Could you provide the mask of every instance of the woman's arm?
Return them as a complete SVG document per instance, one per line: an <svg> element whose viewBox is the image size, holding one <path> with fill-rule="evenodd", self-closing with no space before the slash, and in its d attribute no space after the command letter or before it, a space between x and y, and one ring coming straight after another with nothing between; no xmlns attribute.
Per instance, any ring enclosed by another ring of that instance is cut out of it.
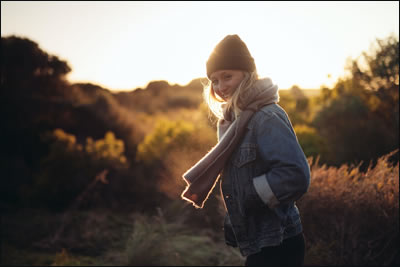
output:
<svg viewBox="0 0 400 267"><path fill-rule="evenodd" d="M253 184L247 188L250 201L254 201L258 197L265 204L269 207L273 208L281 203L286 203L295 201L301 197L307 191L310 184L310 171L308 163L287 116L266 110L261 110L263 116L258 116L258 122L256 128L257 148L262 161L268 166L269 171L257 177L253 177Z"/></svg>

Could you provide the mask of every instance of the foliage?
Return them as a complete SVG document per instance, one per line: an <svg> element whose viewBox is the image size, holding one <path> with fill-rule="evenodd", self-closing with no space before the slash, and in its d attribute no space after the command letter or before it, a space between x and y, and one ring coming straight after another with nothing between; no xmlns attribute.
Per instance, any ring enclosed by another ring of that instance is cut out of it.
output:
<svg viewBox="0 0 400 267"><path fill-rule="evenodd" d="M6 38L1 37L1 86L16 93L28 95L39 95L38 92L42 95L52 96L61 94L66 85L63 80L65 75L72 70L65 61L61 60L56 56L49 55L39 48L38 44L26 38L20 38L15 36L11 36Z"/></svg>
<svg viewBox="0 0 400 267"><path fill-rule="evenodd" d="M186 185L181 176L188 169L208 151L217 142L215 131L209 123L207 115L207 111L200 109L195 110L182 109L175 111L171 111L163 115L156 116L152 116L154 124L150 127L152 130L148 132L143 141L138 145L137 160L139 164L147 166L147 176L153 177L157 177L156 181L153 180L159 191L173 199L179 198L181 193Z"/></svg>
<svg viewBox="0 0 400 267"><path fill-rule="evenodd" d="M351 66L352 78L363 90L362 96L371 113L372 113L383 122L385 128L389 130L385 133L392 144L398 147L399 125L399 38L392 35L385 39L377 39L369 53L363 52L363 58L367 65L364 69L358 61L353 61ZM377 155L379 156L388 153L386 149ZM396 148L392 146L392 149Z"/></svg>
<svg viewBox="0 0 400 267"><path fill-rule="evenodd" d="M183 121L175 121L161 120L157 122L157 123L152 133L148 134L143 141L143 142L138 145L137 160L142 161L147 164L150 164L156 161L163 159L172 148L179 146L184 146L187 142L189 137L192 133L194 129L193 125L187 122Z"/></svg>
<svg viewBox="0 0 400 267"><path fill-rule="evenodd" d="M365 161L365 164L369 164L369 160L383 152L389 152L394 146L391 130L387 128L383 121L378 118L375 114L369 112L368 108L360 97L352 95L343 95L335 99L326 107L318 113L313 123L318 132L324 140L326 140L328 152L322 155L328 164L332 164L337 166L344 162L357 164L361 161Z"/></svg>
<svg viewBox="0 0 400 267"><path fill-rule="evenodd" d="M320 156L321 161L325 162L328 151L328 146L324 138L322 138L319 132L311 123L315 116L318 115L318 110L317 106L320 105L319 100L320 96L307 96L302 89L295 85L290 90L282 91L280 94L280 100L279 104L283 107L288 114L299 142L307 158L308 157L315 157Z"/></svg>
<svg viewBox="0 0 400 267"><path fill-rule="evenodd" d="M375 43L373 43L369 53L365 52L362 53L362 58L367 66L363 66L361 62L353 61L351 65L351 70L353 78L359 81L360 85L365 89L374 91L387 90L392 90L395 94L395 89L399 84L399 40L395 35L391 35L384 39L377 39ZM398 91L397 96L398 98Z"/></svg>
<svg viewBox="0 0 400 267"><path fill-rule="evenodd" d="M222 226L214 230L208 228L205 215L197 216L201 212L179 201L166 202L156 214L151 215L151 210L144 213L118 213L104 210L74 211L69 215L71 219L57 242L49 243L57 230L63 222L63 214L53 213L43 210L28 210L3 214L4 235L1 241L6 253L2 264L65 264L72 261L87 265L229 265L243 265L243 259L237 250L226 246L223 240ZM354 166L343 165L338 168L319 165L318 161L310 160L312 177L309 191L297 203L300 211L307 246L305 260L305 265L398 265L400 260L398 252L399 228L399 164L393 165L388 163L389 154L380 158L375 167L371 167L365 172L361 172ZM27 217L31 223L24 223ZM67 252L62 253L63 247ZM197 220L197 224L190 223Z"/></svg>
<svg viewBox="0 0 400 267"><path fill-rule="evenodd" d="M186 86L172 85L164 81L151 81L145 89L116 93L92 84L68 84L64 77L70 70L68 63L46 53L32 40L14 37L1 38L2 49L0 107L4 119L0 133L1 207L9 212L22 207L48 207L65 213L33 212L21 215L7 214L4 218L4 238L9 255L5 263L59 265L93 263L90 259L86 261L75 253L97 257L105 265L146 263L223 265L243 264L237 250L228 250L221 239L222 217L224 212L218 190L214 190L204 209L186 212L192 206L185 206L179 197L185 185L181 175L207 152L216 143L215 124L207 115L207 107L202 103L201 84L197 78ZM348 65L350 76L339 79L333 89L322 88L318 97L310 96L296 86L280 92L280 104L288 113L304 152L326 165L320 166L315 162L312 166L312 182L309 192L299 202L307 244L306 264L324 265L333 264L382 264L399 263L399 255L394 244L398 241L398 158L394 167L387 161L389 155L380 157L398 148L399 125L398 86L398 39L392 36L386 39L377 41L373 49ZM70 207L78 204L111 209L107 211L80 211ZM108 215L121 209L137 212L127 219L124 215ZM152 213L157 205L165 211L154 217ZM200 248L197 254L188 254L186 250L194 251L193 244ZM47 246L38 245L50 240L55 242ZM53 254L41 255L36 248ZM369 163L372 158L377 165Z"/></svg>
<svg viewBox="0 0 400 267"><path fill-rule="evenodd" d="M393 165L387 161L395 151L380 158L375 167L369 166L366 172L362 172L355 166L342 165L338 168L334 167L319 166L318 161L311 163L311 185L306 195L297 202L302 218L304 230L310 253L306 257L310 264L325 265L385 265L399 263L400 257L398 252L399 228L399 164Z"/></svg>
<svg viewBox="0 0 400 267"><path fill-rule="evenodd" d="M318 110L318 105L321 104L315 100L319 97L312 95L308 95L304 89L301 89L296 85L288 90L281 90L279 94L280 94L280 99L278 104L282 106L287 113L294 127L298 124L310 126L312 120Z"/></svg>
<svg viewBox="0 0 400 267"><path fill-rule="evenodd" d="M358 163L364 160L365 164L361 167L366 168L370 160L376 161L377 158L384 155L397 148L399 143L399 104L398 99L399 85L398 70L399 58L398 53L399 47L398 38L391 36L384 40L377 39L377 46L368 53L364 52L362 59L350 61L348 68L350 72L349 77L339 79L332 91L323 90L322 96L323 106L312 121L312 126L316 128L319 135L328 143L328 150L325 156L327 163L338 166L344 163Z"/></svg>
<svg viewBox="0 0 400 267"><path fill-rule="evenodd" d="M326 155L326 144L324 141L324 139L319 136L316 129L306 125L304 125L298 124L294 126L294 130L306 157L313 157L315 158L321 155Z"/></svg>
<svg viewBox="0 0 400 267"><path fill-rule="evenodd" d="M167 110L184 108L193 109L197 108L202 101L202 93L201 95L202 88L200 79L195 79L185 86L171 85L165 81L152 81L144 88L138 88L130 92L120 92L113 94L119 104L131 110L143 112L154 115L161 111L162 112L167 112ZM152 103L149 105L149 100Z"/></svg>
<svg viewBox="0 0 400 267"><path fill-rule="evenodd" d="M124 145L122 141L115 138L114 134L111 132L106 133L105 138L95 141L91 138L88 139L84 150L81 144L77 143L74 135L66 133L61 129L57 129L52 132L43 135L44 141L49 143L50 147L48 155L43 158L40 165L40 171L36 174L32 188L24 188L23 193L30 194L32 200L39 200L49 206L57 209L64 208L71 203L72 200L78 196L84 189L98 172L105 168L122 168L126 167L126 160L123 154L124 149Z"/></svg>
<svg viewBox="0 0 400 267"><path fill-rule="evenodd" d="M105 134L104 139L100 139L95 141L89 136L86 141L85 151L95 160L108 161L114 165L123 165L128 162L124 154L124 142L116 138L113 132L109 131Z"/></svg>

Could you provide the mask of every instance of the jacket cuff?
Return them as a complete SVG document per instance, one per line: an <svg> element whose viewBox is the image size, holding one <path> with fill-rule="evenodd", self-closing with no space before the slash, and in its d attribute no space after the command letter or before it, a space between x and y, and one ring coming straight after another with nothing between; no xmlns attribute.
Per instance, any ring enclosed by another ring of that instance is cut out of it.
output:
<svg viewBox="0 0 400 267"><path fill-rule="evenodd" d="M253 182L255 189L257 193L261 199L268 207L272 209L274 207L279 204L279 202L272 190L267 180L266 174L263 174L263 175L253 178Z"/></svg>

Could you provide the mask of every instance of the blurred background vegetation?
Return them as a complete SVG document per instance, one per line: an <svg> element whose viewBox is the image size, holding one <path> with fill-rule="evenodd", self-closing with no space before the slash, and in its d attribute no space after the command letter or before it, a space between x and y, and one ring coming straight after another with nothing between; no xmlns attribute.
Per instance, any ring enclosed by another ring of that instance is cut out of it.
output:
<svg viewBox="0 0 400 267"><path fill-rule="evenodd" d="M1 264L9 265L243 265L244 260L238 251L226 246L223 239L222 222L224 212L218 190L215 190L204 209L198 210L179 199L185 184L181 175L207 152L217 142L215 130L216 120L202 101L202 78L195 79L185 86L171 85L166 81L152 81L146 87L126 92L114 92L93 84L70 84L65 77L71 70L68 63L42 50L37 43L25 38L10 36L1 38L1 102L0 161L1 181L0 194L1 222ZM306 90L295 85L287 90L280 90L280 105L288 112L300 143L310 163L312 174L310 191L297 202L302 216L307 244L306 265L399 265L399 175L398 171L399 123L399 42L397 37L389 36L373 43L370 50L347 62L348 75L339 79L333 88Z"/></svg>

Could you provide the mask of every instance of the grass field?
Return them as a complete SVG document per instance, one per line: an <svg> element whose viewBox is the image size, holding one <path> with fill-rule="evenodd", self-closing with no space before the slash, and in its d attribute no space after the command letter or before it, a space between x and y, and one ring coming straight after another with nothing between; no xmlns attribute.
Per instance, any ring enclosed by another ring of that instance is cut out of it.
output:
<svg viewBox="0 0 400 267"><path fill-rule="evenodd" d="M205 224L205 217L192 217L200 212L192 207L184 204L182 200L176 199L167 204L164 209L154 207L153 213L138 213L134 211L121 213L115 211L98 209L90 210L68 210L63 213L55 213L40 209L30 209L10 210L2 214L1 265L46 265L63 266L80 265L101 266L112 265L147 266L151 265L174 266L198 265L207 266L221 266L244 265L244 260L238 250L225 245L222 228L201 227ZM344 164L340 168L319 166L317 162L311 162L311 185L307 194L297 202L301 214L306 242L305 264L317 266L324 265L336 266L345 265L399 265L399 169L399 165L393 166L387 163L388 155L379 159L377 165L364 173ZM196 221L196 225L190 223L190 219Z"/></svg>

